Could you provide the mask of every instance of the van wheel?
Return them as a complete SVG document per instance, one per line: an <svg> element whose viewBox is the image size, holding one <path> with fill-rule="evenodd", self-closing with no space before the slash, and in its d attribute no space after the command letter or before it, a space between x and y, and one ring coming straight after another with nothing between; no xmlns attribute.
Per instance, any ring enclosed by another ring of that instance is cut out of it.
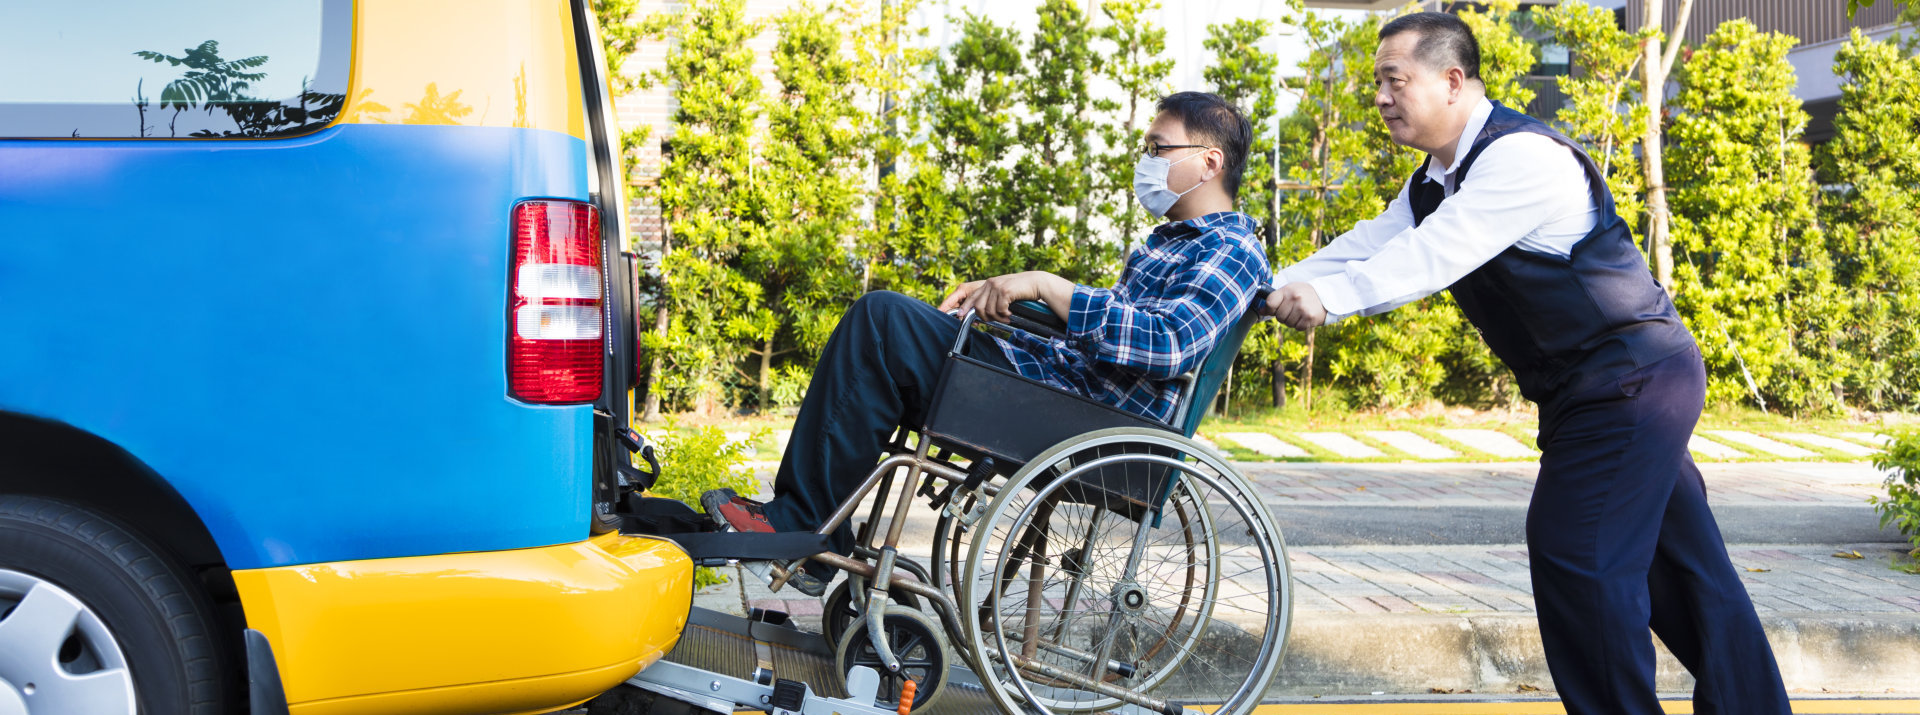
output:
<svg viewBox="0 0 1920 715"><path fill-rule="evenodd" d="M136 535L99 514L68 503L32 497L0 496L0 713L135 715L218 715L226 711L224 680L211 603L184 570Z"/></svg>

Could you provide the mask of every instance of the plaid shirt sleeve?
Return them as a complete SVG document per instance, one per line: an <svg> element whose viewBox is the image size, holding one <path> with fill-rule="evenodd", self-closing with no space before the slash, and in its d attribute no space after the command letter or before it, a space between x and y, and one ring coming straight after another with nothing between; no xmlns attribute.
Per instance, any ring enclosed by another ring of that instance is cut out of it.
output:
<svg viewBox="0 0 1920 715"><path fill-rule="evenodd" d="M1156 380L1172 379L1192 369L1241 315L1258 287L1270 283L1264 257L1251 250L1245 241L1227 237L1199 254L1189 264L1165 277L1171 289L1158 298L1135 302L1113 289L1076 286L1068 319L1069 338L1098 361Z"/></svg>

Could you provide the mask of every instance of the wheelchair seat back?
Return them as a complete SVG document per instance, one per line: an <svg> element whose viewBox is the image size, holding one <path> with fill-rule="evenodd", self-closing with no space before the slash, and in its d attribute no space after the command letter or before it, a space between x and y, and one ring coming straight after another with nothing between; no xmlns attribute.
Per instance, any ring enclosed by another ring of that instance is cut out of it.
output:
<svg viewBox="0 0 1920 715"><path fill-rule="evenodd" d="M1192 437L1209 411L1215 397L1227 378L1237 354L1252 326L1263 319L1254 308L1265 300L1257 297L1228 332L1222 336L1197 369L1188 395L1176 409L1175 423L1185 436Z"/></svg>

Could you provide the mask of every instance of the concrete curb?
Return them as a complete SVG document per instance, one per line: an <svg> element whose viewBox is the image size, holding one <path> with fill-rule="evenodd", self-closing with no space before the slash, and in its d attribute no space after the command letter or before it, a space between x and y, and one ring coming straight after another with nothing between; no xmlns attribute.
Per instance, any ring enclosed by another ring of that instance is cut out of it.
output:
<svg viewBox="0 0 1920 715"><path fill-rule="evenodd" d="M1544 659L1537 623L1532 614L1409 614L1377 615L1304 612L1296 614L1282 670L1268 693L1269 697L1428 693L1436 689L1453 692L1514 693L1526 686L1550 692L1554 687ZM1772 614L1762 619L1789 691L1920 692L1920 613ZM1655 638L1658 655L1657 688L1664 692L1690 692L1694 683L1691 677Z"/></svg>

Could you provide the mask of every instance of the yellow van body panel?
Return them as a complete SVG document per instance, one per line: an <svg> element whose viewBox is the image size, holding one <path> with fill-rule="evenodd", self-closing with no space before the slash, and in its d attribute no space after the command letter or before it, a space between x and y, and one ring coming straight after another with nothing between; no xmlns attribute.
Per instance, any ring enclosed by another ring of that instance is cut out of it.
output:
<svg viewBox="0 0 1920 715"><path fill-rule="evenodd" d="M514 127L551 130L587 140L576 37L569 4L563 0L363 0L355 3L353 54L348 101L338 123L361 123Z"/></svg>
<svg viewBox="0 0 1920 715"><path fill-rule="evenodd" d="M464 714L546 712L580 702L616 685L666 654L677 642L692 603L693 564L678 546L666 540L608 534L581 542L539 548L302 565L233 572L250 627L263 633L272 645L291 711L296 715Z"/></svg>

